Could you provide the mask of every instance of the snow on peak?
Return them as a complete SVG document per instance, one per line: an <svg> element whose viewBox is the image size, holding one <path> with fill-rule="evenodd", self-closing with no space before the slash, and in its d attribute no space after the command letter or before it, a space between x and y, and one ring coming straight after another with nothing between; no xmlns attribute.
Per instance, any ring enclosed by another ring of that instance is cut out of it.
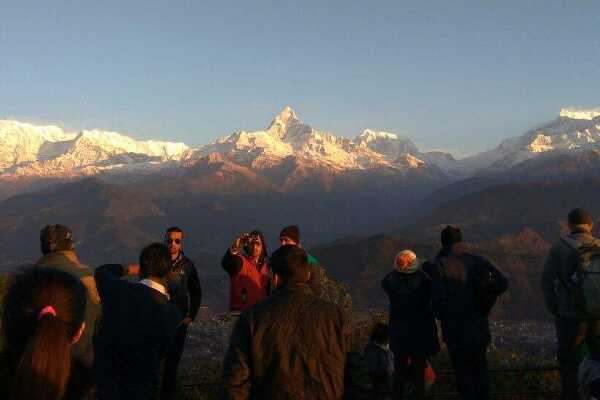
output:
<svg viewBox="0 0 600 400"><path fill-rule="evenodd" d="M359 146L368 148L371 150L384 155L387 160L394 160L401 156L410 153L415 154L419 152L415 145L410 139L399 137L397 134L383 131L377 131L366 129L356 140L356 142Z"/></svg>
<svg viewBox="0 0 600 400"><path fill-rule="evenodd" d="M42 126L0 119L0 174L10 174L26 176L74 176L125 167L138 170L151 165L151 169L156 170L165 162L180 161L189 155L189 149L185 144L156 141L138 141L120 133L95 130L84 131L77 133L68 133L55 126Z"/></svg>
<svg viewBox="0 0 600 400"><path fill-rule="evenodd" d="M592 120L600 116L600 108L587 109L572 107L562 108L560 111L560 117L579 120Z"/></svg>
<svg viewBox="0 0 600 400"><path fill-rule="evenodd" d="M308 133L312 130L308 125L306 125L299 119L294 111L290 106L286 106L272 121L266 132L277 137L282 138L286 136L296 136Z"/></svg>
<svg viewBox="0 0 600 400"><path fill-rule="evenodd" d="M394 133L367 129L354 140L348 138L335 136L330 133L314 129L300 120L292 108L287 106L273 119L266 131L240 131L219 139L215 143L200 147L194 158L201 158L213 153L225 154L233 160L258 170L281 162L286 157L293 156L315 165L322 165L335 170L367 169L380 166L404 169L409 168L418 168L426 164L437 164L438 156L431 156L424 162L422 156L412 141ZM443 163L449 163L447 156Z"/></svg>

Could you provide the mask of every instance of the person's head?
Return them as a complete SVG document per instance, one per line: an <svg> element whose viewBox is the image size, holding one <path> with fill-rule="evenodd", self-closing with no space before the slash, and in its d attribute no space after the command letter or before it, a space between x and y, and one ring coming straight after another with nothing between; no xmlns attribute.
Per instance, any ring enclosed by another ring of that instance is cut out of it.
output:
<svg viewBox="0 0 600 400"><path fill-rule="evenodd" d="M244 250L249 257L258 259L258 261L262 263L268 256L267 250L263 234L260 231L257 230L250 232L250 235L246 243L244 243Z"/></svg>
<svg viewBox="0 0 600 400"><path fill-rule="evenodd" d="M161 279L165 278L171 267L171 256L168 248L164 245L160 243L152 243L144 248L141 252L139 257L140 273L140 279L152 278Z"/></svg>
<svg viewBox="0 0 600 400"><path fill-rule="evenodd" d="M389 326L384 323L377 323L373 328L370 336L370 340L383 345L389 343Z"/></svg>
<svg viewBox="0 0 600 400"><path fill-rule="evenodd" d="M394 265L395 269L401 272L409 270L414 270L415 265L417 261L417 255L412 251L407 249L403 250L396 255L394 261Z"/></svg>
<svg viewBox="0 0 600 400"><path fill-rule="evenodd" d="M74 242L71 230L66 226L59 224L49 225L43 228L40 233L40 243L41 251L44 255L60 251L74 250Z"/></svg>
<svg viewBox="0 0 600 400"><path fill-rule="evenodd" d="M183 232L180 228L176 227L172 227L167 229L165 233L165 244L169 249L172 258L175 259L180 253L183 249Z"/></svg>
<svg viewBox="0 0 600 400"><path fill-rule="evenodd" d="M584 230L588 232L591 232L593 228L593 219L591 215L587 210L581 208L577 208L570 211L568 215L568 223L570 231L579 230Z"/></svg>
<svg viewBox="0 0 600 400"><path fill-rule="evenodd" d="M443 247L450 246L456 243L462 242L463 240L462 232L459 228L448 225L441 231L441 243Z"/></svg>
<svg viewBox="0 0 600 400"><path fill-rule="evenodd" d="M14 363L14 377L12 391L12 400L36 399L40 400L63 399L71 371L70 347L79 340L85 328L84 320L87 298L86 287L75 277L55 269L35 267L17 275L5 294L1 325L2 329L3 346Z"/></svg>
<svg viewBox="0 0 600 400"><path fill-rule="evenodd" d="M285 227L280 233L279 237L279 241L282 246L287 245L300 245L300 232L299 227L295 225L290 225L292 226Z"/></svg>
<svg viewBox="0 0 600 400"><path fill-rule="evenodd" d="M307 253L300 247L292 245L283 245L273 253L270 258L270 264L273 272L279 276L284 284L291 282L300 282L307 283L310 277L310 269L308 263Z"/></svg>

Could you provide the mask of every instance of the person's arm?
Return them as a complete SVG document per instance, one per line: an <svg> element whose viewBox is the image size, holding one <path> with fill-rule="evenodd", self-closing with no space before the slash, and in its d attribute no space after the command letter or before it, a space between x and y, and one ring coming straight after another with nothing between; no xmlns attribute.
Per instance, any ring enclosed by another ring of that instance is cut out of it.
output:
<svg viewBox="0 0 600 400"><path fill-rule="evenodd" d="M250 398L251 387L250 364L249 360L251 335L250 330L251 318L251 314L247 313L243 313L240 317L235 325L231 336L229 346L225 358L223 372L224 393L223 400L245 400Z"/></svg>
<svg viewBox="0 0 600 400"><path fill-rule="evenodd" d="M202 289L199 280L198 274L194 263L190 261L189 266L188 290L190 297L190 307L187 318L188 317L193 321L196 317L198 313L199 308L201 304L202 294Z"/></svg>
<svg viewBox="0 0 600 400"><path fill-rule="evenodd" d="M541 285L546 307L551 314L556 315L558 308L558 298L556 290L556 286L559 276L560 261L559 254L560 249L556 245L551 248L544 265L542 276Z"/></svg>
<svg viewBox="0 0 600 400"><path fill-rule="evenodd" d="M124 276L130 276L139 274L139 266L136 264L120 265L122 264L106 264L96 268L94 272L94 277L99 297L102 303L103 302L112 296L116 296L116 291L118 291L120 287L130 284L126 281L120 279Z"/></svg>
<svg viewBox="0 0 600 400"><path fill-rule="evenodd" d="M499 294L503 293L508 290L508 281L505 275L497 268L488 261L487 260L488 269L492 276L494 284L494 291Z"/></svg>
<svg viewBox="0 0 600 400"><path fill-rule="evenodd" d="M221 264L223 269L230 275L236 275L241 270L242 266L242 260L240 255L232 253L231 249L227 249L227 250L222 260Z"/></svg>

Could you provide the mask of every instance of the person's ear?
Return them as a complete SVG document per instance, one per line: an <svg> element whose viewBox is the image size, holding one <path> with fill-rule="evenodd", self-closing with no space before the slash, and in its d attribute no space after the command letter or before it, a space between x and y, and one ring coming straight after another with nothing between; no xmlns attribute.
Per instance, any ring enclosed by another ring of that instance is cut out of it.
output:
<svg viewBox="0 0 600 400"><path fill-rule="evenodd" d="M85 330L86 326L85 322L83 322L79 327L75 333L75 334L71 341L71 345L73 345L77 343L81 338Z"/></svg>

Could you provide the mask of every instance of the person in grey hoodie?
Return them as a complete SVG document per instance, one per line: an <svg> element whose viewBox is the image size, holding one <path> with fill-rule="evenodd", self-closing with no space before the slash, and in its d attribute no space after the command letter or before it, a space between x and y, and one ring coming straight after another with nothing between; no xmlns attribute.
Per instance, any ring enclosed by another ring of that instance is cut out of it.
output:
<svg viewBox="0 0 600 400"><path fill-rule="evenodd" d="M586 210L579 208L571 211L568 215L569 234L557 242L551 249L545 263L542 278L542 289L547 309L555 316L555 322L558 345L558 355L561 379L561 399L578 399L577 384L578 363L576 356L576 349L581 342L585 340L589 347L592 340L595 336L600 335L600 320L591 318L582 308L577 306L574 295L578 288L571 278L575 270L577 252L573 246L573 243L583 246L594 245L600 245L600 241L592 236L593 218Z"/></svg>

